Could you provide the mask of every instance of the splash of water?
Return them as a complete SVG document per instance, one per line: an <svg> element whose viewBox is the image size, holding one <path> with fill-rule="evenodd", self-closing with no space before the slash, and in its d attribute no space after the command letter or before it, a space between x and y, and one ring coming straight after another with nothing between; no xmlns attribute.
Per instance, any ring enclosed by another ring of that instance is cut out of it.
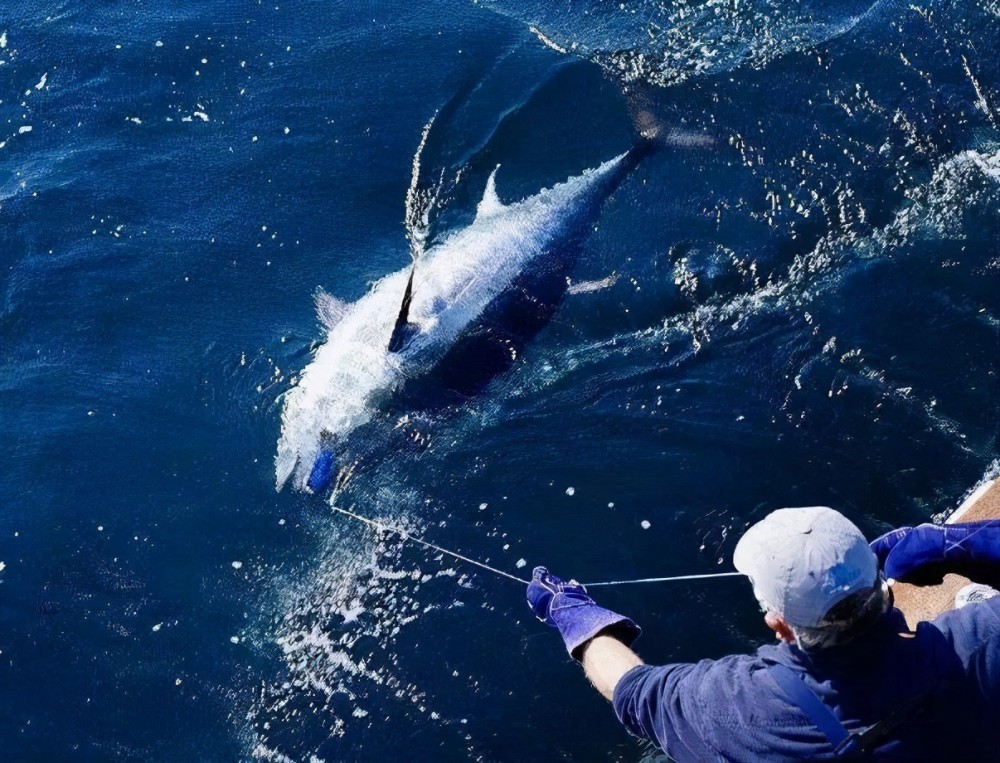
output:
<svg viewBox="0 0 1000 763"><path fill-rule="evenodd" d="M421 187L421 159L437 115L436 111L434 116L427 122L422 130L420 140L412 162L411 182L407 190L405 204L405 218L406 236L409 243L411 259L416 262L425 249L430 226L431 214L437 204L442 185L440 181L429 187Z"/></svg>

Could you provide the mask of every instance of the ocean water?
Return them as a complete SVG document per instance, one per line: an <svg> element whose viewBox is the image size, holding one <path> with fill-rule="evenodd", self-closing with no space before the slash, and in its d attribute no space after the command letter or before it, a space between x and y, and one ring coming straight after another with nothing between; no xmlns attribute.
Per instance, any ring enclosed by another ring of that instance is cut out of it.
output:
<svg viewBox="0 0 1000 763"><path fill-rule="evenodd" d="M368 2L2 2L0 6L0 678L0 756L5 760L639 761L646 749L625 734L550 631L529 616L520 586L337 515L324 498L273 488L282 402L324 337L312 304L317 286L348 301L409 262L405 201L422 129L438 113L420 157L421 172L448 182L433 211L432 243L469 224L493 167L501 200L518 200L625 151L633 141L628 99L638 93L665 128L663 143L604 204L559 310L508 371L467 401L429 408L412 399L386 403L363 435L368 461L336 496L337 504L524 577L536 563L584 580L725 571L742 528L780 505L836 505L871 535L946 511L1000 459L1000 7L995 0L882 2L440 0ZM746 581L729 580L599 589L599 600L643 624L639 652L650 662L691 660L751 649L767 637Z"/></svg>

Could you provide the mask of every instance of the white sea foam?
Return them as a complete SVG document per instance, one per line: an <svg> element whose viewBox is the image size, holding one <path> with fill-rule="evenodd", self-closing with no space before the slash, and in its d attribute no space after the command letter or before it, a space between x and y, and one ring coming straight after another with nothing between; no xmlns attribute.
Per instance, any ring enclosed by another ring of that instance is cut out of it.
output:
<svg viewBox="0 0 1000 763"><path fill-rule="evenodd" d="M986 150L967 150L943 161L936 167L930 182L907 193L912 202L898 212L892 224L875 236L877 241L882 246L897 244L917 236L954 238L963 236L962 221L965 210L997 196L1000 182L1000 147Z"/></svg>
<svg viewBox="0 0 1000 763"><path fill-rule="evenodd" d="M375 714L384 719L396 703L407 713L415 708L432 722L447 725L450 721L433 707L433 698L399 671L396 649L405 629L422 618L462 604L450 596L467 584L466 577L431 560L426 570L403 562L401 539L393 534L371 533L369 529L351 524L329 534L319 561L311 572L277 579L280 599L271 640L280 650L288 672L283 679L263 687L247 716L248 747L265 759L277 751L270 738L304 722L322 727L329 738L344 735L348 726ZM383 518L375 505L366 512L388 525L421 535L407 514ZM417 503L416 497L386 486L381 492L386 504ZM433 590L429 601L423 600L423 591L438 579L450 582Z"/></svg>

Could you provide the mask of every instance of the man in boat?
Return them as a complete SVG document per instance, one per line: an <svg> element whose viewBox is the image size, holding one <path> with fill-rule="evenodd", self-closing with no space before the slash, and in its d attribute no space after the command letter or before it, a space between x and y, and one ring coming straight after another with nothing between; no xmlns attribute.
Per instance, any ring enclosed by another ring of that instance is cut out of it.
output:
<svg viewBox="0 0 1000 763"><path fill-rule="evenodd" d="M593 686L612 703L618 718L631 733L655 742L675 761L750 761L868 759L882 761L996 761L1000 756L1000 595L986 585L973 590L973 603L943 613L910 631L901 612L895 609L887 577L899 580L931 568L959 570L982 564L1000 571L1000 524L926 525L893 531L869 544L855 525L832 508L812 507L777 510L749 529L735 547L734 566L748 577L777 643L760 647L755 655L736 655L689 664L646 665L630 647L640 632L633 620L598 606L575 581L565 582L539 566L528 588L528 603L538 618L558 629L571 656L580 662Z"/></svg>

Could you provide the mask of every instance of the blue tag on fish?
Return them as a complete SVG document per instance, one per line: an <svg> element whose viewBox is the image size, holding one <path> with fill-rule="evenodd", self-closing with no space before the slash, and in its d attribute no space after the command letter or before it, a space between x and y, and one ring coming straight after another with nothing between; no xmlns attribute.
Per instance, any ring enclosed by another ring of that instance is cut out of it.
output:
<svg viewBox="0 0 1000 763"><path fill-rule="evenodd" d="M334 472L335 463L334 452L327 450L323 450L317 458L314 464L307 482L308 489L314 493L319 493L326 489L331 482Z"/></svg>

